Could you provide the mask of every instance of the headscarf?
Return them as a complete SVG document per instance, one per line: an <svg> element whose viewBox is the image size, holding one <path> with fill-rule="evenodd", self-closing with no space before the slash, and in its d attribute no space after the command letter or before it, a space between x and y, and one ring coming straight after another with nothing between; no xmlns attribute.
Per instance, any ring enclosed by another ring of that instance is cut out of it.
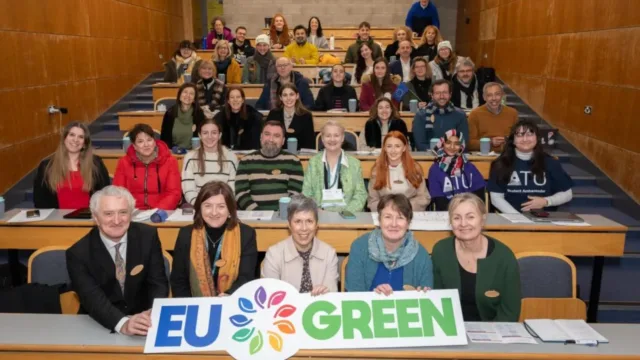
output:
<svg viewBox="0 0 640 360"><path fill-rule="evenodd" d="M436 153L436 162L441 170L450 176L460 176L462 173L464 165L468 160L464 152L465 146L463 134L458 132L455 128L445 132L443 137L440 138L434 149ZM454 136L458 137L461 144L461 147L459 153L452 155L448 155L444 148L446 140Z"/></svg>

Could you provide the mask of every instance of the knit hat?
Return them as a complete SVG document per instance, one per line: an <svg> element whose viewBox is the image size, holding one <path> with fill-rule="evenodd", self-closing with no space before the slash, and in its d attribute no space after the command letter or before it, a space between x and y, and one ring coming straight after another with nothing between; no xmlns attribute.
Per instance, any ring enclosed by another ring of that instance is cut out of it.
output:
<svg viewBox="0 0 640 360"><path fill-rule="evenodd" d="M262 35L257 36L255 41L256 45L262 43L269 45L270 45L270 40L269 36L265 34L260 34Z"/></svg>
<svg viewBox="0 0 640 360"><path fill-rule="evenodd" d="M439 44L438 42L437 50L439 51L443 48L447 48L452 51L453 51L452 45L451 45L450 41L446 41L447 40L443 41L442 40Z"/></svg>

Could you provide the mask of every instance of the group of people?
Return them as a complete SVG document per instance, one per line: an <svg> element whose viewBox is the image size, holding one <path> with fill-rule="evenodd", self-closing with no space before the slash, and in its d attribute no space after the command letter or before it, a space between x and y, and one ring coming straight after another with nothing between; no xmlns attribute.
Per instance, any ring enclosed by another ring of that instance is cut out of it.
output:
<svg viewBox="0 0 640 360"><path fill-rule="evenodd" d="M78 294L81 306L80 312L88 314L105 328L126 335L146 335L152 325L150 314L154 299L172 297L214 297L227 296L258 276L258 251L256 230L240 221L232 188L224 182L214 181L204 185L196 195L194 221L179 230L174 247L172 268L168 278L157 229L152 226L131 221L136 201L126 188L109 185L90 196L91 212L97 226L66 251L66 262L73 289ZM483 200L472 194L460 194L453 198L448 208L453 235L436 243L431 254L417 241L409 227L413 214L413 203L403 194L387 194L380 198L376 206L380 221L380 227L353 240L347 260L344 288L352 292L372 291L389 296L395 291L428 291L432 289L459 289L464 321L518 321L520 312L520 278L516 258L510 249L498 240L482 233L487 214ZM290 236L268 248L259 271L260 276L288 282L301 292L317 296L338 291L339 272L337 250L316 236L321 215L316 200L302 195L292 196L288 208L287 219Z"/></svg>

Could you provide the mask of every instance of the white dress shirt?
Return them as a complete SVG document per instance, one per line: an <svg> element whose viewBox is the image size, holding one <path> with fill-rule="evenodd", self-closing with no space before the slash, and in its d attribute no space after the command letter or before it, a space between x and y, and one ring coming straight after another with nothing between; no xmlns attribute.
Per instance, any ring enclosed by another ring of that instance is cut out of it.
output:
<svg viewBox="0 0 640 360"><path fill-rule="evenodd" d="M119 252L125 264L126 264L127 237L126 233L119 242L115 242L107 238L100 231L100 237L102 241L110 255L115 265L116 251L116 247L118 244L122 244L119 249ZM117 333L121 333L121 329L124 324L129 320L129 316L125 316L118 322L114 329Z"/></svg>

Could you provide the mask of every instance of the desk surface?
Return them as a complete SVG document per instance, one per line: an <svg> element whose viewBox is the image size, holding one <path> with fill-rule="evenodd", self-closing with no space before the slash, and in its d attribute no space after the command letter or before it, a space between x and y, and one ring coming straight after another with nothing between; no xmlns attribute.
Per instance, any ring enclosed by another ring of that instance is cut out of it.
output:
<svg viewBox="0 0 640 360"><path fill-rule="evenodd" d="M591 324L595 329L610 340L610 344L603 344L597 347L543 343L536 345L513 344L507 345L470 343L465 346L352 350L301 350L295 357L317 358L366 358L407 359L412 358L503 359L637 359L640 355L640 324ZM10 351L16 360L20 352L58 353L63 352L86 353L83 359L98 358L100 354L110 354L109 358L118 357L129 359L135 358L142 354L145 338L112 334L86 315L11 314L0 314L0 353L3 358ZM227 357L222 352L206 354L179 354L183 358Z"/></svg>

